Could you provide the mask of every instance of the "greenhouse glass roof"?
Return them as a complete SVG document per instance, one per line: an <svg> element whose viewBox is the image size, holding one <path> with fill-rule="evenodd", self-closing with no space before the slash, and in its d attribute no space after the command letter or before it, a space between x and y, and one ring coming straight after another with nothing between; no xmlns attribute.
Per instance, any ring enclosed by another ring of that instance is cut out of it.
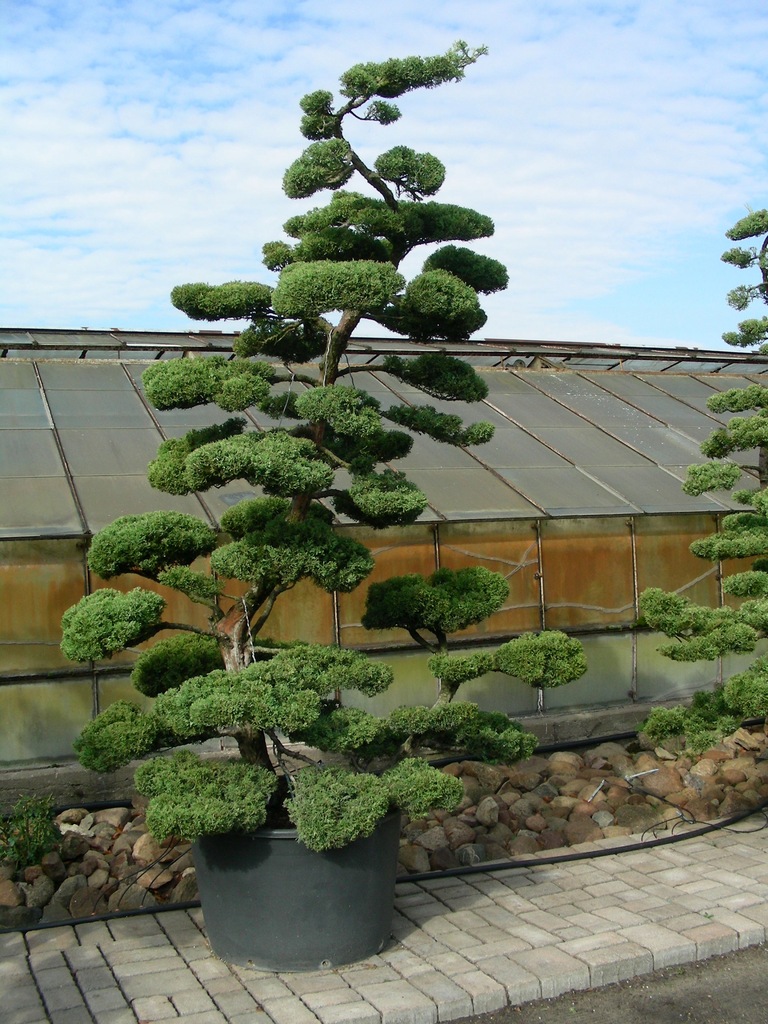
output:
<svg viewBox="0 0 768 1024"><path fill-rule="evenodd" d="M417 435L410 456L396 463L429 497L423 521L490 520L726 511L734 506L727 495L691 497L680 490L688 464L705 461L698 445L729 418L707 410L706 397L730 387L741 387L768 372L768 358L749 354L676 349L632 349L615 346L493 340L433 347L471 360L489 385L489 398L473 406L429 400L441 410L458 413L468 421L489 419L497 430L491 443L466 449L452 448ZM232 335L209 331L191 333L0 329L0 472L4 497L0 507L0 538L87 536L121 515L168 508L203 516L216 526L227 507L256 492L243 480L203 495L176 497L151 490L144 474L161 441L228 416L212 407L160 413L147 404L141 389L141 371L154 360L231 351ZM384 407L408 399L415 391L376 369L385 354L420 354L430 347L393 339L356 339L349 350L353 383L373 391ZM756 452L740 454L745 476L740 486L755 486ZM249 414L255 428L268 429L275 423L256 411Z"/></svg>

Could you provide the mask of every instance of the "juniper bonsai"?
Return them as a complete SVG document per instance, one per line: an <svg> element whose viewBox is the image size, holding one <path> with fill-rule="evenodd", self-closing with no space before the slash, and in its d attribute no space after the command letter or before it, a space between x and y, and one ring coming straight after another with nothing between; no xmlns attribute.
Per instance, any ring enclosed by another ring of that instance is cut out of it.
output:
<svg viewBox="0 0 768 1024"><path fill-rule="evenodd" d="M484 650L466 654L450 653L449 636L487 618L502 608L509 592L508 583L502 574L480 567L469 567L457 571L442 569L428 577L412 574L393 578L369 586L362 625L370 630L400 628L406 630L414 641L432 654L427 664L438 683L437 705L452 702L462 684L494 671L504 673L537 688L539 709L543 709L542 689L563 685L586 673L587 665L582 643L558 630L524 634L503 644L493 652ZM510 723L507 744L518 743L518 754L512 759L528 756L533 751L532 736L516 731L516 723Z"/></svg>
<svg viewBox="0 0 768 1024"><path fill-rule="evenodd" d="M390 465L407 454L419 431L452 445L480 443L494 432L488 423L468 424L428 405L396 404L388 409L359 386L345 354L359 324L376 323L418 341L465 340L486 321L477 296L506 287L504 266L454 242L472 242L493 233L492 220L472 210L431 200L443 182L444 168L437 158L399 144L368 163L347 138L349 125L390 125L401 117L395 100L413 90L459 80L485 51L459 42L443 55L358 64L342 75L339 101L322 89L303 97L301 131L311 143L284 175L285 194L301 200L330 189L330 201L287 220L287 240L264 245L264 261L277 283L186 284L173 289L172 302L195 320L249 320L234 342L233 357L174 358L151 365L142 376L147 399L161 410L211 405L232 416L162 443L147 472L154 489L183 496L241 480L263 494L232 507L221 519L222 534L191 516L170 512L123 516L93 539L88 565L105 580L125 574L171 589L206 611L206 625L169 621L161 594L141 586L126 593L106 587L86 597L64 615L62 649L73 660L99 660L152 640L136 661L132 680L154 703L148 711L126 701L109 706L84 729L76 745L82 764L104 772L160 749L218 737L234 738L240 759L210 762L186 750L149 761L136 772L137 787L151 798L146 820L158 838L254 829L266 820L268 808L283 800L302 840L313 850L340 845L369 832L390 806L418 814L432 807L453 808L461 796L460 783L410 756L423 745L447 744L484 756L523 750L505 716L483 714L473 705L398 710L385 719L338 705L340 689L377 695L392 681L391 669L355 651L302 643L278 644L266 628L276 601L303 579L328 592L352 592L374 567L369 549L334 530L334 512L375 529L413 523L427 506L426 496ZM463 361L433 350L416 358L389 357L378 369L441 401L477 401L488 393L480 376ZM403 260L424 245L430 250L423 268L409 283L400 272ZM346 769L311 764L307 744L344 756ZM255 430L259 414L279 424ZM362 192L344 188L356 177Z"/></svg>
<svg viewBox="0 0 768 1024"><path fill-rule="evenodd" d="M731 490L742 475L739 453L758 449L758 487L733 491L733 499L744 508L723 517L720 531L691 543L690 550L698 557L718 564L728 560L752 560L746 569L723 577L721 590L735 600L730 605L714 608L701 606L680 595L649 587L640 597L641 621L673 640L658 649L675 661L713 660L730 653L747 654L753 652L759 640L768 636L768 387L757 383L720 392L706 400L711 411L734 414L725 427L717 429L700 447L709 462L689 467L683 490L695 496L713 490ZM691 710L655 708L644 727L656 739L675 733L686 734L688 745L697 750L727 734L744 717L768 715L768 659L758 658L746 671L731 677L717 693L696 693ZM760 210L741 219L725 234L733 240L759 239L755 246L731 248L721 259L741 269L757 268L761 277L757 283L736 288L728 294L728 304L742 311L753 301L768 303L768 210ZM765 342L768 337L768 317L741 322L738 331L722 335L728 344L745 348ZM768 347L763 343L759 351L766 353Z"/></svg>

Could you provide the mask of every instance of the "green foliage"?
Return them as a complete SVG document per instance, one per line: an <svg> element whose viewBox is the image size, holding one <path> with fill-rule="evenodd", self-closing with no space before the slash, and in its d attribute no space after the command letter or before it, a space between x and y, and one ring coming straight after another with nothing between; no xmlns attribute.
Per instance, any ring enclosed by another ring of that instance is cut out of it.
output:
<svg viewBox="0 0 768 1024"><path fill-rule="evenodd" d="M296 410L298 415L312 422L325 421L337 436L364 438L380 433L381 429L381 418L378 411L378 402L366 393L355 388L337 384L313 389L307 391L296 400Z"/></svg>
<svg viewBox="0 0 768 1024"><path fill-rule="evenodd" d="M196 359L177 359L152 364L143 373L142 380L147 397L155 407L161 410L189 408L208 403L212 403L229 412L245 410L267 396L274 376L274 370L269 364L253 362L243 359L226 360L222 355Z"/></svg>
<svg viewBox="0 0 768 1024"><path fill-rule="evenodd" d="M697 496L711 490L727 490L734 486L739 478L741 471L735 463L711 463L688 466L686 479L682 486L682 490L689 495Z"/></svg>
<svg viewBox="0 0 768 1024"><path fill-rule="evenodd" d="M143 514L120 517L102 530L93 538L88 555L88 568L104 579L127 573L138 573L157 579L160 572L174 566L189 566L196 558L209 554L216 546L216 534L209 526L192 516L172 511L160 511Z"/></svg>
<svg viewBox="0 0 768 1024"><path fill-rule="evenodd" d="M355 172L351 157L351 146L341 137L316 142L307 148L303 153L286 171L283 178L283 190L289 198L306 198L323 189L337 189L346 184Z"/></svg>
<svg viewBox="0 0 768 1024"><path fill-rule="evenodd" d="M161 746L166 736L161 722L155 715L143 713L139 707L126 701L116 701L85 726L73 746L83 767L103 773L113 771Z"/></svg>
<svg viewBox="0 0 768 1024"><path fill-rule="evenodd" d="M737 247L728 250L720 257L723 261L741 269L757 268L761 277L757 284L739 285L728 293L727 300L731 307L741 311L757 300L768 303L768 210L751 211L726 233L731 240L738 241L764 235L761 246ZM741 321L736 332L725 332L721 337L730 345L746 348L764 344L768 338L768 316Z"/></svg>
<svg viewBox="0 0 768 1024"><path fill-rule="evenodd" d="M686 749L695 754L700 754L716 744L738 727L741 718L734 715L735 708L730 705L724 689L711 692L700 691L694 694L690 707L654 708L641 727L653 742L659 743L671 736L684 736Z"/></svg>
<svg viewBox="0 0 768 1024"><path fill-rule="evenodd" d="M190 431L182 438L170 438L160 444L156 457L149 464L147 470L148 479L152 487L166 493L181 495L190 493L193 489L188 482L185 470L187 456L198 447L241 434L245 425L245 420L238 418L231 418L222 424L203 429Z"/></svg>
<svg viewBox="0 0 768 1024"><path fill-rule="evenodd" d="M711 609L698 605L679 595L665 592L659 588L648 588L640 596L640 608L644 621L650 627L678 640L675 644L659 647L661 653L673 660L680 661L713 660L722 654L730 652L747 653L753 651L759 637L755 628L745 621L742 613L728 607Z"/></svg>
<svg viewBox="0 0 768 1024"><path fill-rule="evenodd" d="M441 682L442 686L448 689L451 693L455 693L460 685L493 671L495 667L494 657L486 652L478 652L468 655L451 655L439 653L431 656L428 661L428 668Z"/></svg>
<svg viewBox="0 0 768 1024"><path fill-rule="evenodd" d="M290 586L307 577L326 591L348 592L356 588L370 573L374 564L370 550L352 538L336 533L328 522L316 514L301 522L287 521L285 516L272 519L260 529L254 529L243 537L217 549L211 556L212 567L219 576L272 586Z"/></svg>
<svg viewBox="0 0 768 1024"><path fill-rule="evenodd" d="M488 388L486 383L469 363L443 353L430 353L406 359L391 355L384 358L382 365L384 371L438 399L471 402L481 401L488 396Z"/></svg>
<svg viewBox="0 0 768 1024"><path fill-rule="evenodd" d="M286 802L288 813L297 830L299 839L310 849L318 852L342 847L357 839L371 835L389 809L390 799L387 785L380 777L370 774L356 774L337 767L321 768L307 767L294 777L295 794Z"/></svg>
<svg viewBox="0 0 768 1024"><path fill-rule="evenodd" d="M222 584L216 579L202 572L197 572L185 566L175 566L170 569L158 573L157 578L160 583L183 594L196 603L212 606L222 592Z"/></svg>
<svg viewBox="0 0 768 1024"><path fill-rule="evenodd" d="M439 637L464 629L485 619L501 607L509 592L509 587L503 576L481 567L470 567L456 571L442 569L428 577L412 574L394 578L370 585L361 624L367 629L383 629L402 628L411 631L427 630Z"/></svg>
<svg viewBox="0 0 768 1024"><path fill-rule="evenodd" d="M486 47L470 49L464 41L457 41L445 54L426 58L415 56L399 59L392 59L379 63L358 63L340 77L342 95L351 100L367 100L374 96L392 99L419 88L432 88L450 81L460 81L464 76L464 70L488 51Z"/></svg>
<svg viewBox="0 0 768 1024"><path fill-rule="evenodd" d="M476 291L469 285L444 269L425 270L408 284L403 295L381 321L391 329L410 336L417 341L426 341L434 338L448 340L464 340L483 326L487 318L479 304Z"/></svg>
<svg viewBox="0 0 768 1024"><path fill-rule="evenodd" d="M412 818L424 817L431 809L455 810L464 795L463 785L459 779L443 773L420 759L408 758L401 761L382 776L388 788L391 803Z"/></svg>
<svg viewBox="0 0 768 1024"><path fill-rule="evenodd" d="M358 476L347 491L335 496L332 502L337 512L375 529L413 523L427 506L427 499L417 486L406 479L403 475L390 470L385 470L381 473L368 473Z"/></svg>
<svg viewBox="0 0 768 1024"><path fill-rule="evenodd" d="M431 707L400 707L391 713L388 720L388 728L392 736L402 743L406 742L437 750L451 749L482 760L510 764L530 756L538 743L534 735L525 731L519 724L501 713L480 711L475 703L455 701L448 703L441 703Z"/></svg>
<svg viewBox="0 0 768 1024"><path fill-rule="evenodd" d="M494 664L496 669L518 678L530 686L545 688L562 686L584 675L588 667L582 645L578 640L556 630L550 630L538 634L526 633L502 645L495 653Z"/></svg>
<svg viewBox="0 0 768 1024"><path fill-rule="evenodd" d="M405 284L404 280L391 264L360 260L347 263L326 260L309 263L293 263L284 269L273 295L273 308L279 315L294 318L312 318L332 311L352 308L364 314L381 310Z"/></svg>
<svg viewBox="0 0 768 1024"><path fill-rule="evenodd" d="M395 406L388 409L384 415L389 419L418 433L424 433L439 441L457 446L467 446L484 443L492 438L494 431L493 425L484 421L473 424L465 428L461 419L456 415L441 413L430 406Z"/></svg>
<svg viewBox="0 0 768 1024"><path fill-rule="evenodd" d="M137 588L125 594L112 589L104 588L86 596L65 612L62 618L62 633L61 650L68 659L75 661L97 660L110 657L115 653L148 639L161 628L160 617L165 606L165 600L157 594Z"/></svg>
<svg viewBox="0 0 768 1024"><path fill-rule="evenodd" d="M23 796L18 800L8 815L0 818L0 861L10 862L18 870L38 864L43 856L57 848L61 838L60 833L52 817L52 797Z"/></svg>
<svg viewBox="0 0 768 1024"><path fill-rule="evenodd" d="M187 284L175 287L171 293L172 304L195 320L217 321L224 319L244 319L263 316L269 309L271 300L271 287L251 282L234 281L215 286L202 283Z"/></svg>
<svg viewBox="0 0 768 1024"><path fill-rule="evenodd" d="M479 293L489 294L505 289L508 284L508 273L505 266L498 261L477 253L465 247L457 247L453 245L446 245L430 255L424 263L424 270L442 269L451 273Z"/></svg>
<svg viewBox="0 0 768 1024"><path fill-rule="evenodd" d="M131 676L131 681L138 691L149 697L155 697L168 690L179 686L188 679L208 673L223 667L222 657L218 642L214 637L194 634L183 634L159 641L140 655L135 664Z"/></svg>
<svg viewBox="0 0 768 1024"><path fill-rule="evenodd" d="M157 758L143 764L136 770L135 781L137 791L150 798L146 818L148 828L158 840L172 837L194 842L203 835L253 831L265 823L267 801L276 788L277 780L273 774L261 767L239 761L204 760L187 751L178 751L169 758Z"/></svg>
<svg viewBox="0 0 768 1024"><path fill-rule="evenodd" d="M429 153L417 153L407 146L397 146L378 157L374 164L375 169L380 177L394 185L398 195L405 194L412 200L416 200L433 195L441 188L445 177L445 168L441 161Z"/></svg>

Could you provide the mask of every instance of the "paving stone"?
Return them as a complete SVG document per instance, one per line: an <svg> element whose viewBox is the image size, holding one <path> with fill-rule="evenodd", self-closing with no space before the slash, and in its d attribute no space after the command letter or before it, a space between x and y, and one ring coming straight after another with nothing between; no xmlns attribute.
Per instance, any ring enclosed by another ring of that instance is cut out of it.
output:
<svg viewBox="0 0 768 1024"><path fill-rule="evenodd" d="M590 975L590 983L592 987L611 984L648 973L653 970L653 958L650 951L632 942L626 941L615 945L599 947L573 954L588 964Z"/></svg>
<svg viewBox="0 0 768 1024"><path fill-rule="evenodd" d="M439 1019L447 1021L471 1015L473 1011L473 1004L471 998L466 991L455 982L438 971L431 971L427 973L421 973L412 977L411 983L433 1001L439 1009Z"/></svg>
<svg viewBox="0 0 768 1024"><path fill-rule="evenodd" d="M249 992L242 990L238 992L224 992L215 996L215 1003L219 1010L227 1017L235 1014L239 1014L249 1012L253 1012L259 1008L259 1004ZM174 996L174 1003L178 1002L177 998Z"/></svg>
<svg viewBox="0 0 768 1024"><path fill-rule="evenodd" d="M554 998L566 992L577 989L587 988L590 982L589 971L584 963L556 947L549 947L513 954L512 959L530 973L539 979L542 998Z"/></svg>
<svg viewBox="0 0 768 1024"><path fill-rule="evenodd" d="M480 962L478 966L486 974L505 987L509 1003L516 1004L541 998L541 982L539 978L514 961L506 957L493 957ZM456 981L463 986L463 977Z"/></svg>
<svg viewBox="0 0 768 1024"><path fill-rule="evenodd" d="M172 996L172 1002L179 1015L183 1018L192 1014L210 1010L222 1009L214 1000L208 992L198 989L177 993ZM248 996L250 1009L254 1007L254 1001Z"/></svg>
<svg viewBox="0 0 768 1024"><path fill-rule="evenodd" d="M320 1019L301 1002L297 997L291 995L262 1001L263 1008L275 1024L315 1024Z"/></svg>
<svg viewBox="0 0 768 1024"><path fill-rule="evenodd" d="M489 1013L507 1006L509 1001L506 989L504 985L496 981L480 970L473 970L453 976L455 981L471 997L474 1014Z"/></svg>
<svg viewBox="0 0 768 1024"><path fill-rule="evenodd" d="M141 1020L162 1020L179 1017L176 1009L168 998L160 995L138 998L132 1000L132 1007L137 1017Z"/></svg>
<svg viewBox="0 0 768 1024"><path fill-rule="evenodd" d="M723 924L713 922L689 929L682 933L696 943L697 958L701 959L730 952L738 948L738 935L735 930Z"/></svg>
<svg viewBox="0 0 768 1024"><path fill-rule="evenodd" d="M373 1006L381 1015L382 1024L436 1024L438 1017L435 1003L415 987L412 983L402 980L361 986L358 990L366 1002Z"/></svg>
<svg viewBox="0 0 768 1024"><path fill-rule="evenodd" d="M316 1010L318 1019L324 1024L381 1024L382 1019L380 1013L372 1007L361 1003L346 1003L322 1007ZM250 1020L242 1024L251 1024Z"/></svg>
<svg viewBox="0 0 768 1024"><path fill-rule="evenodd" d="M627 940L635 943L649 950L653 957L653 964L654 970L692 961L696 956L696 946L694 941L664 926L653 924L648 924L637 926L632 926L621 930L620 935Z"/></svg>
<svg viewBox="0 0 768 1024"><path fill-rule="evenodd" d="M85 1000L91 1012L98 1017L109 1018L112 1012L120 1010L130 1010L128 1004L119 988L113 986L112 988L90 991L85 991Z"/></svg>

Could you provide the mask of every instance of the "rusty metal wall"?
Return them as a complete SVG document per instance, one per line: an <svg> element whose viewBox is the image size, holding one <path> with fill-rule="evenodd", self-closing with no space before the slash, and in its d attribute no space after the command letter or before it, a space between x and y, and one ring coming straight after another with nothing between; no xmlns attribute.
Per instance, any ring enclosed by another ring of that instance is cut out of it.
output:
<svg viewBox="0 0 768 1024"><path fill-rule="evenodd" d="M634 631L639 593L647 586L660 586L712 605L720 600L718 568L689 554L689 542L712 531L716 519L703 514L429 523L379 533L354 526L340 529L369 546L377 564L369 582L408 572L430 573L440 566L456 569L478 564L503 573L511 586L508 600L497 614L455 638L461 646L494 645L522 632L556 627L580 636L586 644L590 668L582 680L546 694L546 708L554 710L679 696L721 678L721 666L708 664L681 667L655 654L656 637ZM65 661L58 647L62 612L95 587L112 586L125 591L142 582L131 576L107 583L91 577L86 568L82 541L62 539L8 541L0 546L0 763L71 757L71 743L89 715L132 693L126 675L134 655L124 654L101 664L79 666ZM270 625L273 636L358 646L395 662L397 681L391 695L381 699L381 709L401 703L429 701L434 690L424 657L404 630L370 633L360 625L365 599L365 586L352 594L328 595L305 583L279 599ZM518 716L536 710L533 695L498 675L469 684L461 696ZM157 586L169 602L168 619L204 622L203 608Z"/></svg>

